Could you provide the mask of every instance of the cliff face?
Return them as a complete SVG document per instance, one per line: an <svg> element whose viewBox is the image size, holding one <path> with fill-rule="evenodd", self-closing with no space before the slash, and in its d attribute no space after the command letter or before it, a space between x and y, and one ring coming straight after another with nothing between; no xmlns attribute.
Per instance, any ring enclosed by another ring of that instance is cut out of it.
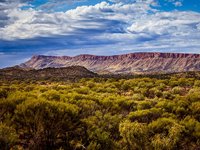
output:
<svg viewBox="0 0 200 150"><path fill-rule="evenodd" d="M140 73L163 72L172 72L195 71L200 71L200 54L194 54L172 53L131 53L129 54L120 55L106 56L84 55L79 55L74 57L64 56L41 56L43 55L34 56L28 61L20 65L21 67L26 68L43 69L41 68L53 67L57 68L64 67L79 65L79 66L83 66L92 71L99 73Z"/></svg>

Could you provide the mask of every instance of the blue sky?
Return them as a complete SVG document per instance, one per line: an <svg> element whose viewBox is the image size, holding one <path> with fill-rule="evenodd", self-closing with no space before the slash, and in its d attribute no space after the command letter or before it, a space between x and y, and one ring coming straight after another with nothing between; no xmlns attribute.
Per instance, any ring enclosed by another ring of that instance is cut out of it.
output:
<svg viewBox="0 0 200 150"><path fill-rule="evenodd" d="M169 52L200 53L200 0L103 0L17 0L0 0L0 68L16 65L29 59L33 55L43 54L44 55L67 55L72 56L82 54L111 55L136 52Z"/></svg>

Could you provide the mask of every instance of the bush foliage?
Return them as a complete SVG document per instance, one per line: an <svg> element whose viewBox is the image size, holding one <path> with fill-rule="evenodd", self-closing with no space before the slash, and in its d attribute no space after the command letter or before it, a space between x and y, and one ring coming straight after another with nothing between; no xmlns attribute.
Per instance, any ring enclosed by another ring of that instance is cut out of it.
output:
<svg viewBox="0 0 200 150"><path fill-rule="evenodd" d="M94 150L191 150L200 149L200 80L193 78L188 78L184 77L180 78L174 76L163 79L143 77L132 79L101 78L83 79L75 82L65 81L9 81L2 81L0 85L0 149L48 149L85 150L83 149Z"/></svg>

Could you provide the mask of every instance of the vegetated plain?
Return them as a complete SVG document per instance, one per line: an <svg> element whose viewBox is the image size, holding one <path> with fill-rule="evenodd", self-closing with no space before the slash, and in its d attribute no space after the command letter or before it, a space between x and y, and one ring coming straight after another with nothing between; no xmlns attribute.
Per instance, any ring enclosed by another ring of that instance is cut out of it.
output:
<svg viewBox="0 0 200 150"><path fill-rule="evenodd" d="M167 75L141 76L132 78L114 77L83 78L71 81L61 80L56 81L31 79L23 80L18 79L10 80L1 78L0 83L0 149L52 149L81 150L85 149L90 150L175 150L195 150L200 149L200 77L199 73L183 73Z"/></svg>

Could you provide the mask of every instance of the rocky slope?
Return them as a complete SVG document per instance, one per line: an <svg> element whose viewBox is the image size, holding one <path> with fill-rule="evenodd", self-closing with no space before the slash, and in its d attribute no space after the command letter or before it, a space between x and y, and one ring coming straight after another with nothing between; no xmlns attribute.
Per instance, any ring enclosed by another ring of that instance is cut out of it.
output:
<svg viewBox="0 0 200 150"><path fill-rule="evenodd" d="M74 57L64 56L44 56L42 55L34 56L28 61L20 65L21 67L26 68L43 69L41 68L53 67L57 68L77 65L85 67L91 71L99 73L142 73L162 72L169 73L173 72L194 71L200 71L200 54L195 54L173 53L130 53L130 54L107 56L84 55L79 55Z"/></svg>

